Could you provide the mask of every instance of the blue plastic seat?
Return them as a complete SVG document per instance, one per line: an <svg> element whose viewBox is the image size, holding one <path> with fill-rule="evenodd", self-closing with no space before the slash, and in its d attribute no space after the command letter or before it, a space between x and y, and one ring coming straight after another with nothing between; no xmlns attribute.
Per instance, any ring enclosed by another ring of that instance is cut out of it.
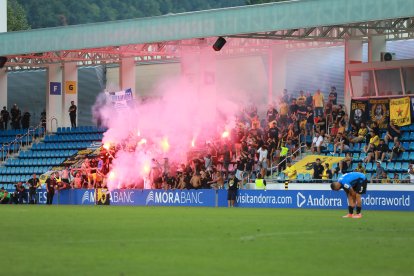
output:
<svg viewBox="0 0 414 276"><path fill-rule="evenodd" d="M369 171L373 170L373 164L371 163L367 163L366 168L366 170L371 170Z"/></svg>
<svg viewBox="0 0 414 276"><path fill-rule="evenodd" d="M402 171L407 172L409 167L409 163L407 162L403 162L402 165L401 171L402 169Z"/></svg>
<svg viewBox="0 0 414 276"><path fill-rule="evenodd" d="M402 166L402 163L400 162L395 162L395 164L394 169L397 170L401 170Z"/></svg>
<svg viewBox="0 0 414 276"><path fill-rule="evenodd" d="M386 171L387 170L391 171L394 170L395 164L394 162L389 162L386 167Z"/></svg>
<svg viewBox="0 0 414 276"><path fill-rule="evenodd" d="M401 141L406 141L410 139L410 133L408 132L403 132L401 136Z"/></svg>

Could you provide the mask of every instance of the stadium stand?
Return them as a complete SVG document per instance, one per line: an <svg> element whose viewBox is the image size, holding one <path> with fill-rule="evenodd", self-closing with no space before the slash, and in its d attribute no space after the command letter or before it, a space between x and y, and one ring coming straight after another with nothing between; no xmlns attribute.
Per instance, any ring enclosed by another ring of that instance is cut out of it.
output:
<svg viewBox="0 0 414 276"><path fill-rule="evenodd" d="M14 184L20 181L25 182L31 177L33 173L40 175L62 164L69 158L77 154L79 150L85 149L93 143L102 141L104 129L91 126L83 126L76 128L58 128L56 133L46 135L42 141L31 144L26 150L21 150L17 156L12 158L8 158L4 164L0 168L0 187L2 186L9 189L13 188Z"/></svg>

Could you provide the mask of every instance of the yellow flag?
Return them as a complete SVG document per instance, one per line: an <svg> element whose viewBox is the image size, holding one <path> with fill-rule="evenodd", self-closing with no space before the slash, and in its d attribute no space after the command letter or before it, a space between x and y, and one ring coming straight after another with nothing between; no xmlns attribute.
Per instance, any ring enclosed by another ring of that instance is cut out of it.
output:
<svg viewBox="0 0 414 276"><path fill-rule="evenodd" d="M390 102L390 119L395 125L402 126L409 125L411 124L411 120L410 99L409 97L403 97L405 98L391 99Z"/></svg>
<svg viewBox="0 0 414 276"><path fill-rule="evenodd" d="M298 174L300 173L305 174L307 173L312 174L313 172L313 166L316 161L318 157L321 161L322 166L323 164L328 163L332 169L332 165L344 159L343 157L326 156L320 155L308 155L303 158L296 163L294 165L296 169Z"/></svg>

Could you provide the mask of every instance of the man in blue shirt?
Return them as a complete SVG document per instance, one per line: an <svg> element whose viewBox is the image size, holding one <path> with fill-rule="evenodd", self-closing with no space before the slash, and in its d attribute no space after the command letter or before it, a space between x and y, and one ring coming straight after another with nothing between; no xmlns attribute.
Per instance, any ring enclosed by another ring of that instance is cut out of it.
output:
<svg viewBox="0 0 414 276"><path fill-rule="evenodd" d="M337 191L342 189L346 192L348 199L348 205L349 203L348 209L349 213L343 217L346 218L362 218L361 211L362 204L361 199L361 194L365 194L366 192L368 180L364 174L357 172L352 172L345 174L339 178L337 182L333 182L331 185L331 189ZM356 213L357 214L353 215L353 211L356 204Z"/></svg>

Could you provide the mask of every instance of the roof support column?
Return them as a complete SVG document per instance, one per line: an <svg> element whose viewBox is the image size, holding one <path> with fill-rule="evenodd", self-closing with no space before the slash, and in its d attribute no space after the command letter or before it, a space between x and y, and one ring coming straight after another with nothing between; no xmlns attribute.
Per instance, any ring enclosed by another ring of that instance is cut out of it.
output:
<svg viewBox="0 0 414 276"><path fill-rule="evenodd" d="M345 74L344 79L345 79L344 96L344 102L347 111L350 111L350 104L352 96L351 82L350 75L348 71L348 65L354 63L362 63L362 53L363 45L362 40L345 40L345 71L344 69ZM359 72L358 75L352 76L352 87L354 91L361 91L360 95L362 94L363 88L363 81L362 76Z"/></svg>
<svg viewBox="0 0 414 276"><path fill-rule="evenodd" d="M46 92L46 125L47 131L51 132L57 130L57 126L62 125L62 64L50 64L48 67L48 80Z"/></svg>
<svg viewBox="0 0 414 276"><path fill-rule="evenodd" d="M136 96L136 86L135 65L135 58L133 57L122 57L121 60L119 70L119 82L120 90L125 90L131 88L133 94L135 98Z"/></svg>
<svg viewBox="0 0 414 276"><path fill-rule="evenodd" d="M382 61L381 60L381 52L385 52L386 50L386 41L385 36L370 36L368 42L368 62Z"/></svg>
<svg viewBox="0 0 414 276"><path fill-rule="evenodd" d="M6 68L2 68L1 70L0 68L0 103L1 107L0 108L2 111L4 105L5 106L7 107L8 103L7 102L8 98L7 81L7 75Z"/></svg>
<svg viewBox="0 0 414 276"><path fill-rule="evenodd" d="M270 96L270 89L268 94L269 104L271 99L275 104L276 97L282 95L283 91L286 87L286 62L287 50L283 44L281 45L273 46L271 50L271 54L269 55L269 85L272 92Z"/></svg>
<svg viewBox="0 0 414 276"><path fill-rule="evenodd" d="M268 104L271 104L273 101L273 51L271 50L269 50L268 55L268 71L267 69L268 74L267 79L268 77Z"/></svg>
<svg viewBox="0 0 414 276"><path fill-rule="evenodd" d="M71 125L69 113L69 109L72 100L77 107L78 107L76 119L76 125L78 126L79 115L81 114L82 110L79 109L78 102L78 70L76 62L71 62L69 63L64 63L63 68L63 82L64 86L62 90L64 91L63 96L62 108L63 116L63 120L61 126L70 127Z"/></svg>
<svg viewBox="0 0 414 276"><path fill-rule="evenodd" d="M212 114L216 114L215 111L217 104L217 55L209 46L203 45L199 51L186 51L182 56L180 61L181 67L181 78L197 95L203 102L203 109L199 112L205 112L202 117L206 118Z"/></svg>

